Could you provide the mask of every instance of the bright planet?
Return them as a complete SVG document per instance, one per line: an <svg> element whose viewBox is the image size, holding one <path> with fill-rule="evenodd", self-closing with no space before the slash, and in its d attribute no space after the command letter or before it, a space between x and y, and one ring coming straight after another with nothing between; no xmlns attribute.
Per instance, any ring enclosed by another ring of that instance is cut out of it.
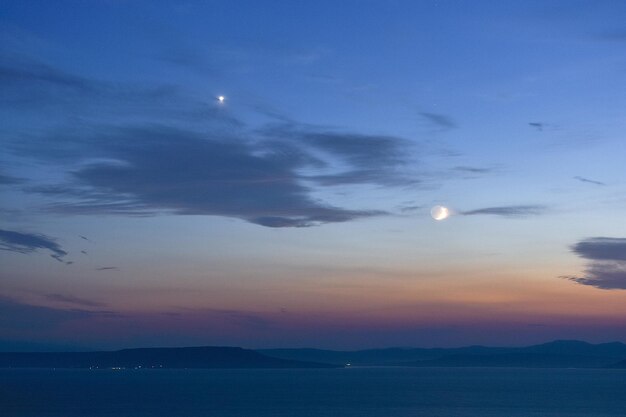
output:
<svg viewBox="0 0 626 417"><path fill-rule="evenodd" d="M432 208L430 212L433 219L440 221L444 220L449 217L450 213L449 209L447 207L439 205L437 205Z"/></svg>

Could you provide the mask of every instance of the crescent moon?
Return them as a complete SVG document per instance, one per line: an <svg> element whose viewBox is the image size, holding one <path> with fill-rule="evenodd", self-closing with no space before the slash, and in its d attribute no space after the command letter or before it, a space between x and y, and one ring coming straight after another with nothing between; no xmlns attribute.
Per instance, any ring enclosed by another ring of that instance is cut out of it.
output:
<svg viewBox="0 0 626 417"><path fill-rule="evenodd" d="M440 221L444 220L449 217L450 213L450 211L447 207L439 205L437 205L432 208L430 212L433 219L439 221Z"/></svg>

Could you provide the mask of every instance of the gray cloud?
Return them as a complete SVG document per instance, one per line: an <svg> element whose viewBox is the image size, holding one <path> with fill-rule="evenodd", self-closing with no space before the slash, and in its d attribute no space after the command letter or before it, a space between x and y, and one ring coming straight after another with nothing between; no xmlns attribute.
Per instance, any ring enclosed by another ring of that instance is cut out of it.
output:
<svg viewBox="0 0 626 417"><path fill-rule="evenodd" d="M34 252L41 249L51 252L50 256L61 262L68 263L63 259L68 253L57 243L52 238L39 234L24 233L6 230L0 230L0 250L4 250L8 251L21 253L25 254Z"/></svg>
<svg viewBox="0 0 626 417"><path fill-rule="evenodd" d="M507 206L489 207L483 208L462 212L463 215L493 215L507 217L524 217L544 214L547 209L544 205L516 205L514 206Z"/></svg>
<svg viewBox="0 0 626 417"><path fill-rule="evenodd" d="M545 127L545 123L537 122L529 122L528 125L534 128L539 131L543 131L544 127Z"/></svg>
<svg viewBox="0 0 626 417"><path fill-rule="evenodd" d="M104 267L99 267L94 270L98 271L115 270L119 269L118 268L113 266L108 266Z"/></svg>
<svg viewBox="0 0 626 417"><path fill-rule="evenodd" d="M595 237L580 241L571 247L572 252L576 254L580 257L589 261L585 270L585 274L581 277L575 276L564 276L563 278L576 282L580 284L593 286L602 289L626 289L626 238Z"/></svg>
<svg viewBox="0 0 626 417"><path fill-rule="evenodd" d="M71 172L73 182L59 187L30 188L29 191L65 198L69 201L55 203L49 209L69 213L105 213L151 215L160 212L178 214L213 215L240 218L266 227L305 227L324 223L341 222L381 214L377 211L343 209L321 203L309 196L311 189L301 183L306 177L298 173L302 169L326 164L305 151L299 149L283 137L278 140L254 142L238 137L222 138L164 126L148 126L140 128L111 128L106 132L95 136L75 137L66 134L62 141L80 157L82 147L92 157L108 161L88 164ZM322 149L350 166L374 163L374 151L383 154L381 164L391 163L392 155L384 155L386 149L392 146L392 138L361 137L366 141L380 145L369 152L366 146L356 142L360 136L319 134L306 137L314 148ZM56 149L51 149L52 159L56 158ZM40 147L39 152L45 159L45 150ZM353 183L367 180L354 178Z"/></svg>
<svg viewBox="0 0 626 417"><path fill-rule="evenodd" d="M583 285L587 285L606 290L619 289L626 289L626 263L622 262L592 262L585 270L585 275L581 277L573 276L565 276L561 277Z"/></svg>
<svg viewBox="0 0 626 417"><path fill-rule="evenodd" d="M420 112L419 114L424 120L433 125L441 129L446 130L453 129L458 127L456 123L449 117L445 115L433 113L425 112Z"/></svg>
<svg viewBox="0 0 626 417"><path fill-rule="evenodd" d="M626 261L626 238L595 237L587 239L581 241L572 246L571 250L579 256L586 259L595 260Z"/></svg>
<svg viewBox="0 0 626 417"><path fill-rule="evenodd" d="M399 209L402 213L413 212L419 210L423 208L423 206L419 205L408 205L406 206L400 206Z"/></svg>
<svg viewBox="0 0 626 417"><path fill-rule="evenodd" d="M601 186L605 186L606 184L603 182L598 181L589 179L584 177L578 176L573 177L573 178L581 182L588 183Z"/></svg>
<svg viewBox="0 0 626 417"><path fill-rule="evenodd" d="M330 173L305 175L302 178L324 186L352 184L401 185L410 185L419 183L419 179L410 173L407 168L411 163L409 152L415 145L407 139L391 136L362 134L327 130L312 126L299 124L292 122L269 126L261 130L262 134L278 147L283 148L295 147L309 155L309 162L315 162L318 168L325 167Z"/></svg>

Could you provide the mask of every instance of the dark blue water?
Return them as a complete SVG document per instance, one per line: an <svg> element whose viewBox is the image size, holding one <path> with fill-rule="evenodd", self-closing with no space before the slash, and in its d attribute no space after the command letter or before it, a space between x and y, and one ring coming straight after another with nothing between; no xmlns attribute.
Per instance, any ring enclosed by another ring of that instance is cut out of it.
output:
<svg viewBox="0 0 626 417"><path fill-rule="evenodd" d="M626 370L561 370L454 368L352 368L325 370L139 370L114 371L102 370L0 370L0 417L30 416L35 417L147 416L274 417L288 416L353 417L496 417L540 416L551 417L626 417Z"/></svg>

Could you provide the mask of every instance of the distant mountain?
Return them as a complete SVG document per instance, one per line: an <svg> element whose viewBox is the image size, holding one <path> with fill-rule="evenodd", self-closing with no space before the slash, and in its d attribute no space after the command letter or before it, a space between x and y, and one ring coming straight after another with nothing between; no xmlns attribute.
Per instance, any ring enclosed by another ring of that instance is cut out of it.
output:
<svg viewBox="0 0 626 417"><path fill-rule="evenodd" d="M398 348L375 349L351 351L341 351L314 349L308 349L271 349L257 350L263 354L278 358L294 360L300 360L330 363L338 365L344 365L349 363L353 365L381 365L399 362L432 359L439 357L445 354L445 349Z"/></svg>
<svg viewBox="0 0 626 417"><path fill-rule="evenodd" d="M626 357L626 344L617 342L598 344L592 344L580 341L564 340L555 341L543 344L522 348L524 351L531 352L563 354L573 354L599 356L609 356Z"/></svg>
<svg viewBox="0 0 626 417"><path fill-rule="evenodd" d="M579 367L590 368L605 367L626 358L626 345L621 343L590 344L585 342L561 340L539 345L512 348L475 346L456 348L395 348L352 351L340 351L309 349L271 349L258 351L266 355L284 359L321 362L343 365L350 363L352 365L383 366L479 366L542 367Z"/></svg>
<svg viewBox="0 0 626 417"><path fill-rule="evenodd" d="M335 367L333 365L303 361L296 361L270 357L252 350L235 347L190 347L188 348L158 348L130 349L108 352L22 352L0 353L0 368L322 368Z"/></svg>
<svg viewBox="0 0 626 417"><path fill-rule="evenodd" d="M599 368L606 367L612 360L608 358L599 356L591 356L544 353L517 352L513 353L472 355L448 355L440 358L422 361L400 363L401 366L424 367L512 367L535 368Z"/></svg>
<svg viewBox="0 0 626 417"><path fill-rule="evenodd" d="M511 367L544 368L626 368L626 345L621 343L590 344L578 341L555 341L539 345L512 348L475 346L456 348L396 348L349 351L339 351L312 349L269 349L256 351L234 347L203 347L127 349L116 351L84 352L0 352L0 368L327 368L347 365L429 367Z"/></svg>

